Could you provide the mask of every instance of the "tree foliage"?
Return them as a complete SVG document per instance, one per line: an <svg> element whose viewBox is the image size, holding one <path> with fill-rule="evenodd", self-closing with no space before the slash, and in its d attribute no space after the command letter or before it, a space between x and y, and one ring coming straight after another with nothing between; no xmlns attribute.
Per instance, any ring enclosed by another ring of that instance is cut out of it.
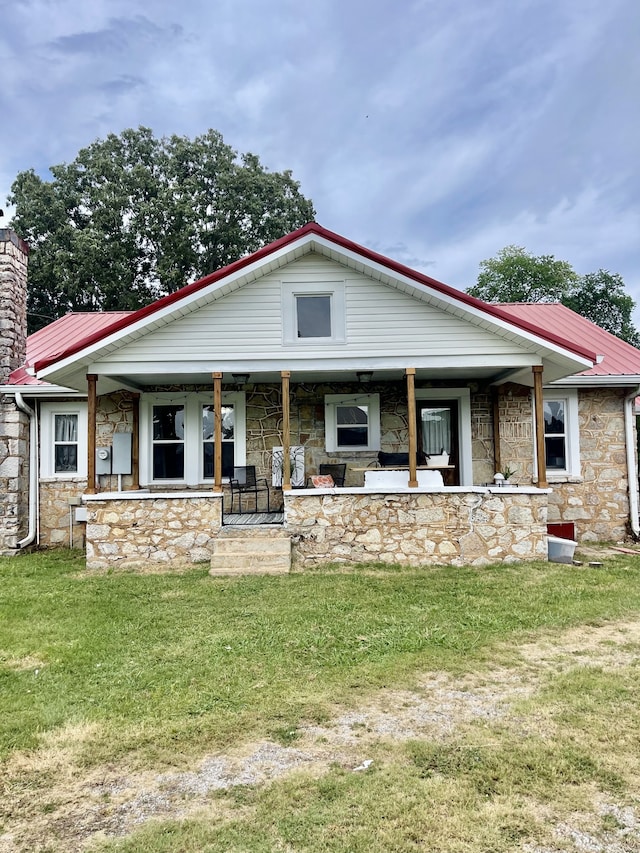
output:
<svg viewBox="0 0 640 853"><path fill-rule="evenodd" d="M596 272L586 274L579 279L578 286L571 291L563 304L615 335L635 346L640 348L640 336L631 319L635 303L631 296L625 292L624 281L619 274L600 269Z"/></svg>
<svg viewBox="0 0 640 853"><path fill-rule="evenodd" d="M552 255L534 256L522 247L511 245L500 250L496 257L481 261L477 284L468 290L470 294L489 302L562 302L569 291L574 285L578 277L569 263L557 260Z"/></svg>
<svg viewBox="0 0 640 853"><path fill-rule="evenodd" d="M623 280L619 274L604 270L579 276L568 262L555 259L552 255L534 256L521 247L511 245L500 250L494 258L482 261L476 285L468 289L469 294L489 302L560 302L611 333L636 346L640 346L640 337L631 319L635 304L631 296L626 294Z"/></svg>
<svg viewBox="0 0 640 853"><path fill-rule="evenodd" d="M288 170L280 173L267 171L253 153L238 155L214 129L192 140L179 136L156 138L149 128L140 127L98 140L80 151L73 162L51 167L52 181L43 181L32 169L17 174L8 201L17 208L11 225L31 245L29 298L30 332L69 311L122 310L138 308L257 249L314 219L314 208Z"/></svg>

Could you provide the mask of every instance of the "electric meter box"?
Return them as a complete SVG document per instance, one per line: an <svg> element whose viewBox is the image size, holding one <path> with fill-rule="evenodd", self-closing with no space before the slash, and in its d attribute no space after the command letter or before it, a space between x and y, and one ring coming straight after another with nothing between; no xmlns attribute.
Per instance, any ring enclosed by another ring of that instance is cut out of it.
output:
<svg viewBox="0 0 640 853"><path fill-rule="evenodd" d="M112 437L112 459L111 474L132 474L132 433L128 432L115 432Z"/></svg>
<svg viewBox="0 0 640 853"><path fill-rule="evenodd" d="M96 447L96 475L107 475L111 473L111 468L112 454L111 447Z"/></svg>

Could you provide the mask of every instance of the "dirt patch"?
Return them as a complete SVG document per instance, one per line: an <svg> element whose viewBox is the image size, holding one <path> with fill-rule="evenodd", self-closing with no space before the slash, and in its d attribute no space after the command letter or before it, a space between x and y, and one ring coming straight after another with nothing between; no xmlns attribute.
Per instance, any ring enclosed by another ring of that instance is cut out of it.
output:
<svg viewBox="0 0 640 853"><path fill-rule="evenodd" d="M366 704L347 712L338 709L326 725L307 725L290 734L298 739L288 747L269 741L251 743L220 754L204 756L191 770L177 772L127 772L112 766L84 770L78 763L80 745L96 735L94 726L69 727L48 736L38 752L14 755L6 767L2 783L2 799L8 809L0 842L1 853L44 850L79 851L98 838L125 836L147 821L159 818L182 818L202 812L224 811L224 806L211 800L211 794L237 786L265 784L298 770L319 776L336 764L357 773L370 766L377 744L423 738L443 740L479 722L521 725L512 704L533 694L548 675L584 666L610 668L629 666L636 660L640 643L640 620L584 627L522 645L518 649L522 663L456 678L446 673L426 673L412 690L382 690ZM617 853L640 849L640 826L633 808L597 798L595 791L593 815L574 815L571 820L552 818L560 849ZM37 800L28 780L38 779L48 801ZM608 834L594 831L595 818L601 830L604 819L612 824ZM556 853L550 848L527 847L527 853ZM545 725L545 721L528 721L527 726Z"/></svg>

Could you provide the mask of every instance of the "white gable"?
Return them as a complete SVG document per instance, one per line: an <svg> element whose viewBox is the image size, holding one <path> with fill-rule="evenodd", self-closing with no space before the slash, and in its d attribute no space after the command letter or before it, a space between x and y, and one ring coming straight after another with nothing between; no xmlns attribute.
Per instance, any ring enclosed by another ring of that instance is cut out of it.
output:
<svg viewBox="0 0 640 853"><path fill-rule="evenodd" d="M209 304L158 329L153 330L108 355L103 366L116 370L118 365L129 367L157 362L174 364L207 361L223 363L245 359L271 366L277 361L283 369L292 363L316 365L320 362L357 358L441 358L449 360L466 355L475 360L484 355L506 357L523 352L522 341L516 343L433 306L393 287L375 280L316 254L311 254L230 293L211 300ZM345 341L341 344L310 346L285 343L283 323L283 289L290 283L329 289L335 284L344 285Z"/></svg>
<svg viewBox="0 0 640 853"><path fill-rule="evenodd" d="M529 383L532 364L544 364L546 382L585 368L591 363L534 331L528 331L483 305L431 280L425 279L348 246L342 246L322 234L307 233L293 241L261 252L132 316L132 321L37 372L39 377L73 387L86 388L85 373L94 373L102 377L101 392L108 390L105 383L120 387L209 381L212 371L261 373L263 381L279 378L282 369L328 379L348 371L375 370L377 378L399 378L408 366L420 371L423 378L488 378L502 381L505 375ZM300 293L331 294L333 318L341 320L328 338L300 338L291 330L293 295Z"/></svg>

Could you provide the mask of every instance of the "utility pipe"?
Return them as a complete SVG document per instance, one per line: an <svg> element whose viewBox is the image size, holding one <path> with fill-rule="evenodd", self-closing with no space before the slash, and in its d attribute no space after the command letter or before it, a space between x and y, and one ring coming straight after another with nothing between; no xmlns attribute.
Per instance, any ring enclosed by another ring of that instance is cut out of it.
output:
<svg viewBox="0 0 640 853"><path fill-rule="evenodd" d="M640 395L640 385L625 397L624 404L625 442L628 481L629 487L630 519L631 532L636 539L640 538L639 498L638 489L639 491L637 460L637 446L634 440L633 417L633 408L635 398Z"/></svg>
<svg viewBox="0 0 640 853"><path fill-rule="evenodd" d="M17 543L18 548L23 548L33 543L36 537L38 500L38 426L35 411L26 404L20 392L15 392L15 399L17 407L29 417L29 432L30 436L29 447L30 462L29 479L29 497L28 530L27 535Z"/></svg>

